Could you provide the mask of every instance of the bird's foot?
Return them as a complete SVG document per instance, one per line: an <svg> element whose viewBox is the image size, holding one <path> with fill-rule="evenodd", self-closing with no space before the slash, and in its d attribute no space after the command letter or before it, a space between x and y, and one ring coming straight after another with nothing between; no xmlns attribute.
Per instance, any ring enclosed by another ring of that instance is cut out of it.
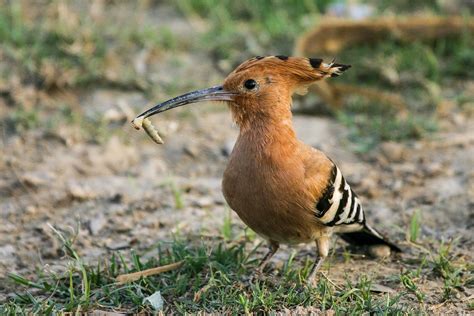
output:
<svg viewBox="0 0 474 316"><path fill-rule="evenodd" d="M260 282L271 283L275 283L276 281L274 275L270 274L265 274L262 270L258 269L252 274L248 280L248 281L250 284Z"/></svg>
<svg viewBox="0 0 474 316"><path fill-rule="evenodd" d="M318 275L318 273L315 273L311 275L305 280L305 284L309 287L316 287L320 279Z"/></svg>
<svg viewBox="0 0 474 316"><path fill-rule="evenodd" d="M324 261L324 257L320 257L317 262L315 262L306 280L306 284L310 285L311 286L316 286L317 284L318 279L317 276L318 272Z"/></svg>
<svg viewBox="0 0 474 316"><path fill-rule="evenodd" d="M253 283L257 281L265 281L267 277L266 276L263 272L263 269L257 269L251 276L249 281Z"/></svg>

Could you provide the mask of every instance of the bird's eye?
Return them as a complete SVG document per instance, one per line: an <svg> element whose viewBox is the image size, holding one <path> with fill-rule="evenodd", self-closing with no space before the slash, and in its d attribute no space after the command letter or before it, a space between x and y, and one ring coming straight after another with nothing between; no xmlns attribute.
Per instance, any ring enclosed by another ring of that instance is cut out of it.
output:
<svg viewBox="0 0 474 316"><path fill-rule="evenodd" d="M252 79L249 79L244 82L244 87L249 90L250 90L254 89L257 85L257 82L256 81Z"/></svg>

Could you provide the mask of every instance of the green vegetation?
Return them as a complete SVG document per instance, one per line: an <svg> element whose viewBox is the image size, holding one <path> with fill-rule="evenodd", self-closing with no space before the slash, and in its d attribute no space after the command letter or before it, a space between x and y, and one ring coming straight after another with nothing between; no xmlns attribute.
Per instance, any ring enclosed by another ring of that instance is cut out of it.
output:
<svg viewBox="0 0 474 316"><path fill-rule="evenodd" d="M460 268L453 265L450 259L449 253L450 245L441 245L438 255L433 261L434 267L434 271L442 277L444 282L443 295L443 299L446 300L450 299L453 295L455 289L461 287L463 283L462 280L463 269ZM473 272L471 269L471 273Z"/></svg>
<svg viewBox="0 0 474 316"><path fill-rule="evenodd" d="M413 273L409 272L407 272L400 275L400 280L403 285L408 291L416 296L417 300L422 304L425 299L426 295L419 289L415 282Z"/></svg>
<svg viewBox="0 0 474 316"><path fill-rule="evenodd" d="M474 42L472 34L466 32L459 37L442 38L435 41L404 43L389 38L381 43L355 46L338 53L338 61L351 63L355 68L345 73L337 81L364 87L369 87L397 93L406 103L408 115L402 117L397 114L398 109L391 104L353 97L349 99L343 109L335 112L337 118L351 129L350 140L356 144L356 150L363 152L373 149L378 143L385 141L400 141L420 138L438 129L436 113L438 103L451 93L441 88L455 78L462 80L469 77L473 61ZM307 28L313 26L332 1L313 2L309 1L301 1L289 6L282 1L244 1L240 2L204 0L197 1L181 0L175 4L185 17L200 17L209 23L209 31L204 34L198 44L199 48L210 51L211 56L219 60L229 60L231 65L236 65L244 59L254 55L291 54L296 40ZM388 9L395 9L407 7L409 2L397 1L393 3L377 3L377 10L381 13ZM432 1L421 1L419 8L438 8ZM223 70L229 72L230 67Z"/></svg>
<svg viewBox="0 0 474 316"><path fill-rule="evenodd" d="M45 9L54 12L46 23L41 19L28 17L25 7L16 2L8 2L0 13L0 53L14 65L14 72L19 74L23 81L42 89L89 86L93 84L108 85L130 89L138 89L152 96L154 86L146 75L139 73L128 60L144 48L153 51L178 51L184 47L170 27L158 27L148 22L140 22L136 17L118 29L106 18L94 19L84 12L69 7L65 14L61 15L57 4L48 5ZM336 81L398 93L406 103L408 114L402 117L392 105L381 102L353 97L348 99L343 110L333 111L338 120L350 128L350 139L360 152L368 151L381 142L390 140L397 141L422 137L437 129L436 111L440 101L453 98L452 91L445 89L446 83L470 77L473 66L474 36L466 32L458 37L444 38L433 41L406 43L389 38L381 43L354 46L338 54L338 60L351 63L354 68ZM187 44L186 49L193 48L205 52L225 74L243 60L254 55L279 54L291 55L296 39L306 30L314 25L333 1L298 1L289 6L282 0L249 1L179 0L171 5L187 19L205 21L205 31L198 34L197 40ZM190 87L189 82L181 80L162 83L166 96ZM408 3L398 0L394 3L380 2L376 7L379 13L405 7ZM424 1L419 4L424 8L440 8L431 1ZM453 97L454 103L462 107L462 98ZM0 69L0 78L10 74L2 74Z"/></svg>
<svg viewBox="0 0 474 316"><path fill-rule="evenodd" d="M229 208L225 217L224 218L221 230L221 233L225 241L231 240L233 239L232 226L232 219L231 214L232 210Z"/></svg>
<svg viewBox="0 0 474 316"><path fill-rule="evenodd" d="M285 1L279 0L273 1L269 0L257 1L241 1L237 2L229 0L222 1L214 0L179 0L174 3L185 17L200 17L209 22L209 30L201 39L202 47L208 50L217 60L230 58L233 63L253 55L272 54L291 54L295 39L313 19L317 17L317 14L323 12L331 1L300 1L294 2L290 5Z"/></svg>
<svg viewBox="0 0 474 316"><path fill-rule="evenodd" d="M7 59L11 59L21 73L36 85L48 87L51 85L72 86L98 80L101 76L100 71L105 54L105 42L101 41L97 30L92 27L88 28L88 32L84 29L68 29L61 25L59 20L51 21L51 25L40 23L29 23L24 20L23 8L19 2L10 2L0 12L0 40L2 44L2 51ZM52 76L58 75L66 69L68 76L63 76L64 82L50 82Z"/></svg>
<svg viewBox="0 0 474 316"><path fill-rule="evenodd" d="M175 208L179 210L184 208L183 194L181 190L176 184L175 182L171 181L170 180L169 184L171 191L173 195L175 204Z"/></svg>
<svg viewBox="0 0 474 316"><path fill-rule="evenodd" d="M29 110L25 110L23 107L11 112L9 116L5 120L5 124L8 129L14 131L12 132L21 133L27 130L33 129L39 127L39 119L37 111Z"/></svg>
<svg viewBox="0 0 474 316"><path fill-rule="evenodd" d="M343 123L350 128L350 140L357 144L357 150L364 152L371 149L382 141L399 141L421 138L437 129L437 114L438 104L444 100L453 100L457 106L462 106L462 100L456 100L451 90L444 88L455 80L464 80L470 77L467 65L471 65L473 60L474 43L472 35L467 33L458 38L448 38L430 42L400 43L390 39L377 45L364 45L348 49L342 52L338 60L342 61L349 60L357 71L349 71L339 78L341 82L352 84L363 87L375 88L396 94L404 100L407 112L402 114L396 105L386 102L363 99L359 97L350 97L344 109L337 111L337 118Z"/></svg>
<svg viewBox="0 0 474 316"><path fill-rule="evenodd" d="M420 210L415 210L412 215L409 227L408 236L408 240L413 243L417 243L416 242L420 234L420 230L421 226L420 221L421 223L420 217L421 219Z"/></svg>
<svg viewBox="0 0 474 316"><path fill-rule="evenodd" d="M373 104L373 112L365 112L358 107L359 102L355 102L346 111L337 111L337 117L339 121L346 125L349 129L349 139L355 144L353 149L357 152L363 153L372 149L381 142L386 141L395 141L399 142L408 139L415 139L420 138L428 133L436 130L436 120L432 117L427 117L411 115L407 118L402 118L398 117L392 111L388 110L379 104ZM363 108L369 108L364 104Z"/></svg>
<svg viewBox="0 0 474 316"><path fill-rule="evenodd" d="M373 281L364 275L354 282L348 278L341 284L335 284L322 275L314 286L306 284L305 280L313 263L311 257L299 263L292 254L280 269L266 272L264 277L252 277L258 262L257 248L262 244L252 248L248 237L242 236L238 239L228 239L229 235L221 240L190 240L176 239L171 242L162 242L149 251L157 251L157 255L145 260L142 255L132 250L127 253L117 252L93 265L85 264L74 245L75 237L51 227L63 249L68 262L64 273L56 274L40 270L33 281L17 274L10 274L9 279L18 289L16 295L0 307L0 314L7 315L34 313L47 314L57 312L97 310L125 310L129 312L150 312L154 309L145 299L159 291L164 301L164 312L193 313L202 311L225 313L244 313L277 311L298 306L312 308L322 311L332 310L339 315L350 313L362 313L399 315L422 312L423 305L406 304L406 294L412 294L420 304L424 302L426 295L419 287L420 277L429 273L442 276L445 285L442 300L448 300L459 289L469 282L467 266L454 262L448 251L450 247L442 247L438 255L431 255L434 260L421 259L416 270L403 272L398 276L400 287L405 288L396 294L376 294L371 290ZM181 261L185 262L181 268L155 276L141 279L130 284L116 284L115 279L118 274L133 272ZM397 276L385 276L385 282L395 285Z"/></svg>
<svg viewBox="0 0 474 316"><path fill-rule="evenodd" d="M143 78L130 63L130 55L136 54L144 48L158 48L172 51L180 46L168 27L157 27L149 23L139 23L139 19L131 19L119 27L105 16L97 19L81 9L53 2L36 9L49 12L48 18L32 16L26 6L19 2L6 2L0 13L0 54L15 67L7 73L0 73L0 79L9 77L14 72L26 84L31 84L40 89L73 88L95 85L106 85L129 89L136 89L149 92L150 87L147 78Z"/></svg>

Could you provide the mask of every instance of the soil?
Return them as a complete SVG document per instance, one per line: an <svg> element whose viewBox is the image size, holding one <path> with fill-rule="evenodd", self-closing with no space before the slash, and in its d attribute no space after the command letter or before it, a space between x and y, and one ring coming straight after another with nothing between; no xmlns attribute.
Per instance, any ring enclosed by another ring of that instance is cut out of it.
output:
<svg viewBox="0 0 474 316"><path fill-rule="evenodd" d="M53 236L49 225L72 230L79 228L75 246L91 264L101 256L119 250L132 248L144 250L163 240L170 240L175 232L184 235L218 235L228 212L220 187L222 173L238 131L233 127L229 112L211 105L201 105L189 110L192 115L184 119L167 115L155 120L165 136L165 145L157 146L143 132L137 133L126 123L122 128L129 130L124 137L113 136L104 144L98 144L69 141L60 135L47 135L33 131L7 138L2 157L0 191L1 196L0 209L2 221L0 228L0 277L4 278L9 271L33 277L35 269L48 265L49 269L61 271L63 265L61 246ZM404 248L403 259L419 257L422 253L405 242L405 233L413 211L421 211L421 238L434 252L442 241L458 240L452 246L451 253L456 260L472 262L474 214L474 124L470 121L435 134L429 139L404 143L383 143L378 150L363 156L355 155L344 141L345 128L332 119L296 115L293 119L298 135L307 143L324 150L336 161L363 200L370 221ZM337 253L332 259L335 263L329 274L333 280L343 282L345 274L363 270L377 280L402 269L395 258L386 262L355 257L348 266ZM176 210L171 183L182 193L184 207ZM442 291L442 279L426 281L426 291ZM276 255L276 262L285 260L294 248L285 248ZM238 232L245 227L233 213L234 232ZM108 94L111 99L116 99L115 91L98 91L94 93ZM1 282L3 295L9 294L8 283ZM459 299L472 295L472 289L466 289ZM311 255L313 245L306 245L304 253ZM338 242L339 253L343 242Z"/></svg>

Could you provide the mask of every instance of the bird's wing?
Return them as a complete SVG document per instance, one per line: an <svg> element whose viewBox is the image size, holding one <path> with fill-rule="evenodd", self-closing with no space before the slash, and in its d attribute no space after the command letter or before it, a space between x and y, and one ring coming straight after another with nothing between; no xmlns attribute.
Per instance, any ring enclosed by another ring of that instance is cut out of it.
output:
<svg viewBox="0 0 474 316"><path fill-rule="evenodd" d="M315 217L326 226L350 225L354 224L359 225L361 229L365 222L365 216L359 199L347 182L338 167L334 164L332 164L330 175L327 179L326 186L315 202Z"/></svg>
<svg viewBox="0 0 474 316"><path fill-rule="evenodd" d="M325 226L334 227L334 231L342 234L343 239L351 243L362 245L385 244L396 251L401 251L398 247L391 243L376 230L367 224L365 214L360 200L345 179L340 169L328 158L324 154L314 148L305 163L307 168L306 177L306 182L314 193L314 214L318 221Z"/></svg>

